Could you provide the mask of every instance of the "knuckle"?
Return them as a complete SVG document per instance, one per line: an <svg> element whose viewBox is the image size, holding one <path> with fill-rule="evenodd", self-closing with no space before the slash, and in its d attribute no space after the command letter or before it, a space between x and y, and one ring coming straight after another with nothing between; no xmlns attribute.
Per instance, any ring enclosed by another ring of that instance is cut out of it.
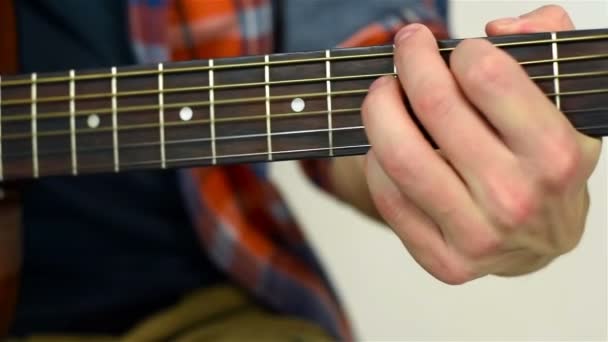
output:
<svg viewBox="0 0 608 342"><path fill-rule="evenodd" d="M474 259L480 259L495 255L503 246L504 242L499 236L489 233L484 234L480 234L477 236L472 237L471 241L466 245L463 252L467 256Z"/></svg>
<svg viewBox="0 0 608 342"><path fill-rule="evenodd" d="M581 148L570 130L561 128L560 132L555 132L551 135L547 135L543 142L543 155L550 161L543 163L543 179L546 186L551 190L558 192L566 190L576 177L579 172L583 155Z"/></svg>
<svg viewBox="0 0 608 342"><path fill-rule="evenodd" d="M540 200L536 192L533 188L520 183L516 184L509 184L506 182L499 180L489 186L489 197L492 216L497 220L499 225L508 231L514 231L526 226L529 222L535 218L540 206Z"/></svg>
<svg viewBox="0 0 608 342"><path fill-rule="evenodd" d="M489 85L499 85L502 78L502 71L504 68L504 61L499 54L493 51L484 53L478 59L477 63L469 63L464 73L466 81L485 87Z"/></svg>
<svg viewBox="0 0 608 342"><path fill-rule="evenodd" d="M438 85L433 82L422 82L419 88L420 94L418 97L412 100L418 114L426 116L441 117L447 115L453 107L454 100L448 93L448 91L445 86Z"/></svg>
<svg viewBox="0 0 608 342"><path fill-rule="evenodd" d="M407 181L417 178L418 172L416 167L417 163L412 163L411 155L405 147L398 144L389 144L383 151L379 152L378 158L382 161L381 163L385 172L392 178Z"/></svg>
<svg viewBox="0 0 608 342"><path fill-rule="evenodd" d="M458 285L462 285L476 279L474 273L470 271L464 266L457 265L452 267L442 269L438 271L431 273L435 278L446 284L455 286Z"/></svg>
<svg viewBox="0 0 608 342"><path fill-rule="evenodd" d="M395 191L378 191L374 189L370 189L375 207L383 218L388 222L404 222L404 212L403 208L399 205L401 202L399 197L400 195Z"/></svg>
<svg viewBox="0 0 608 342"><path fill-rule="evenodd" d="M457 254L450 256L451 253L446 254L440 253L429 253L427 257L421 265L425 268L426 271L439 281L449 285L462 285L477 278L477 275L465 259Z"/></svg>

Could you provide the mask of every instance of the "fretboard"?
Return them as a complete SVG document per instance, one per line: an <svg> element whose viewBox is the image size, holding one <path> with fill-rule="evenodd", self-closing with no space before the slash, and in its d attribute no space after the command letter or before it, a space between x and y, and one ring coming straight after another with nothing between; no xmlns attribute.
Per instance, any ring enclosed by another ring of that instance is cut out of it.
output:
<svg viewBox="0 0 608 342"><path fill-rule="evenodd" d="M56 175L74 175L147 169L156 169L346 156L366 153L369 148L360 116L360 106L372 81L383 75L395 75L392 46L374 47L197 61L93 70L0 77L0 181L34 178ZM496 37L489 40L513 56L542 90L581 132L593 136L608 135L608 29ZM459 40L440 41L440 50L446 61Z"/></svg>

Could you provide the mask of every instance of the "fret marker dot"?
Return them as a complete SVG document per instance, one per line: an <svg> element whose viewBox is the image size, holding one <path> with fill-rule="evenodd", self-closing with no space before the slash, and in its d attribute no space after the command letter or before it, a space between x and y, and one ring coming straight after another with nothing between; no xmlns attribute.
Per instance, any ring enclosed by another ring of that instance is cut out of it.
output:
<svg viewBox="0 0 608 342"><path fill-rule="evenodd" d="M99 127L100 121L100 119L98 115L96 114L92 114L88 116L87 120L87 124L89 128L95 128Z"/></svg>
<svg viewBox="0 0 608 342"><path fill-rule="evenodd" d="M292 110L295 112L302 112L305 108L305 101L301 98L296 98L292 101L291 106Z"/></svg>
<svg viewBox="0 0 608 342"><path fill-rule="evenodd" d="M191 120L193 116L193 112L191 108L189 107L183 107L180 111L179 115L182 121L187 121Z"/></svg>

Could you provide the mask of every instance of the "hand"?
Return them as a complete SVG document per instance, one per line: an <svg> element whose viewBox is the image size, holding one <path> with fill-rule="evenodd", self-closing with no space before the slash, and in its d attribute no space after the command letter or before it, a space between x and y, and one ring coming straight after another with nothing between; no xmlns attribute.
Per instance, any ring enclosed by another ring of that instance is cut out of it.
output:
<svg viewBox="0 0 608 342"><path fill-rule="evenodd" d="M438 54L436 42L428 29L421 25L413 24L400 31L396 39L396 62L400 80L389 77L379 79L372 86L363 106L363 119L372 148L367 156L366 175L371 195L378 211L396 233L419 264L435 277L448 284L461 284L489 274L509 276L525 274L539 269L576 246L583 232L589 203L586 183L598 160L601 143L576 131L565 117L529 78L515 60L485 40L466 40L452 52L449 69ZM519 18L491 22L487 27L488 34L509 34L538 31L553 31L574 29L564 9L550 5ZM440 154L423 138L403 104L403 91L407 95L420 121L440 148Z"/></svg>

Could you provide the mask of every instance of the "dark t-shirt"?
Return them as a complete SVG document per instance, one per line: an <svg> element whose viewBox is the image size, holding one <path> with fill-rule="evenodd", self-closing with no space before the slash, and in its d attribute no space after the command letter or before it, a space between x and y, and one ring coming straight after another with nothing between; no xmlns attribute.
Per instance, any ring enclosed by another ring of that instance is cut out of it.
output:
<svg viewBox="0 0 608 342"><path fill-rule="evenodd" d="M12 335L20 335L44 332L65 332L120 333L151 313L162 309L174 303L191 290L218 282L224 279L201 250L180 196L175 171L161 172L141 172L113 175L55 178L37 181L26 189L24 204L24 260L21 289ZM16 2L22 72L44 72L132 64L134 60L129 44L125 0L30 0Z"/></svg>

